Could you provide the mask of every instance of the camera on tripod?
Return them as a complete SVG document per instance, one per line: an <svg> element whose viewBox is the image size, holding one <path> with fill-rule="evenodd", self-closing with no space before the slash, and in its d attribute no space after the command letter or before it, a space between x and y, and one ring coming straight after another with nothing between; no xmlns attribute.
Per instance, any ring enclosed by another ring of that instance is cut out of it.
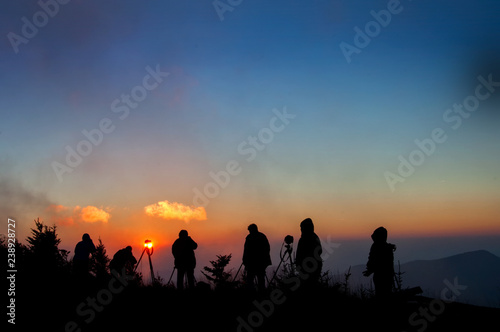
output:
<svg viewBox="0 0 500 332"><path fill-rule="evenodd" d="M287 250L287 251L291 250L291 246L293 245L293 236L289 235L286 235L284 239L285 247Z"/></svg>
<svg viewBox="0 0 500 332"><path fill-rule="evenodd" d="M280 251L280 262L271 280L269 283L270 284L273 282L280 268L281 264L285 262L285 267L287 263L284 261L288 260L288 266L289 271L293 271L293 261L292 257L293 247L293 236L289 235L286 235ZM283 252L284 247L285 251Z"/></svg>

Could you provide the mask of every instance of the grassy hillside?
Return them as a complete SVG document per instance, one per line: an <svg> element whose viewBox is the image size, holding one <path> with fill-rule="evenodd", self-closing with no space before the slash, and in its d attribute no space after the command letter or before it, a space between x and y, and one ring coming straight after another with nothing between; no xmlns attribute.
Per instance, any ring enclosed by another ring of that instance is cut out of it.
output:
<svg viewBox="0 0 500 332"><path fill-rule="evenodd" d="M30 292L18 295L17 327L44 329L55 331L129 331L145 330L192 331L313 331L321 330L350 331L369 330L375 328L387 331L437 331L476 330L487 331L492 324L497 324L500 309L485 308L456 303L445 303L441 301L423 297L408 298L396 297L389 303L382 303L372 298L363 298L353 295L347 295L337 287L331 287L306 290L302 289L278 288L259 294L240 289L224 289L216 291L201 287L193 290L179 291L170 287L149 287L129 285L108 298L109 282L102 288L96 288L83 292L66 283L55 288L35 287ZM113 287L118 288L118 282Z"/></svg>
<svg viewBox="0 0 500 332"><path fill-rule="evenodd" d="M195 288L181 291L159 280L152 286L144 286L139 276L131 277L109 272L107 254L101 242L91 264L91 273L84 277L75 273L65 251L58 249L59 241L55 227L47 227L37 222L32 237L28 238L29 247L17 242L12 246L0 237L0 249L2 256L6 257L8 250L15 251L15 280L4 279L8 288L13 288L16 294L9 294L9 300L15 299L15 325L7 324L11 328L23 331L37 330L50 331L130 331L155 330L178 331L321 331L325 330L346 331L376 330L391 331L444 331L471 330L486 331L497 325L500 309L486 308L424 297L413 297L397 292L389 301L376 300L367 289L353 293L348 282L334 281L325 278L315 287L309 286L304 282L308 277L307 273L298 274L290 271L281 274L276 282L264 292L249 291L241 281L232 282L233 276L222 270L213 275L213 286L200 281Z"/></svg>

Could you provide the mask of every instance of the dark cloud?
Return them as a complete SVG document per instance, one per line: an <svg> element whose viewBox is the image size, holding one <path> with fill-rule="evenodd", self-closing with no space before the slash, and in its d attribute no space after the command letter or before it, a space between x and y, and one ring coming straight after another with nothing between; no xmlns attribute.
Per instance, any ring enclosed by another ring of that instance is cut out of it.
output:
<svg viewBox="0 0 500 332"><path fill-rule="evenodd" d="M51 203L45 194L33 190L29 190L23 185L21 181L2 175L0 178L0 215L5 219L10 218L16 220L16 237L20 240L24 238L26 234L21 233L27 230L33 226L33 221L39 217L44 221L44 211ZM6 228L1 230L0 229L1 234L7 232Z"/></svg>

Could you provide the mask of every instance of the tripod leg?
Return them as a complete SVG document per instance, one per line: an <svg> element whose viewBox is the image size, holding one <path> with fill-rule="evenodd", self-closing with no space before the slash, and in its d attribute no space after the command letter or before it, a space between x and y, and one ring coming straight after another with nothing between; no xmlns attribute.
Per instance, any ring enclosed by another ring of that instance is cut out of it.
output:
<svg viewBox="0 0 500 332"><path fill-rule="evenodd" d="M235 280L238 275L240 271L242 266L243 266L243 263L241 263L241 264L235 275L232 280L232 281L236 281Z"/></svg>
<svg viewBox="0 0 500 332"><path fill-rule="evenodd" d="M153 285L154 284L155 278L154 274L153 267L151 259L151 255L148 251L148 256L149 260L150 270L152 281Z"/></svg>
<svg viewBox="0 0 500 332"><path fill-rule="evenodd" d="M292 253L292 249L291 248L288 252L290 263L293 264L293 259L291 253Z"/></svg>
<svg viewBox="0 0 500 332"><path fill-rule="evenodd" d="M170 284L171 281L174 273L176 269L175 265L174 268L169 279L167 283L167 285Z"/></svg>
<svg viewBox="0 0 500 332"><path fill-rule="evenodd" d="M283 261L283 257L280 261L280 262L270 282L269 283L270 286L271 284L274 280L276 276Z"/></svg>
<svg viewBox="0 0 500 332"><path fill-rule="evenodd" d="M291 272L294 273L294 268L293 268L294 266L293 259L291 254L293 249L290 249L288 252L289 259L290 263Z"/></svg>
<svg viewBox="0 0 500 332"><path fill-rule="evenodd" d="M134 267L134 272L136 271L139 265L139 264L141 261L145 251L146 251L146 248L144 248L144 249L140 257L140 258L137 263L135 269Z"/></svg>

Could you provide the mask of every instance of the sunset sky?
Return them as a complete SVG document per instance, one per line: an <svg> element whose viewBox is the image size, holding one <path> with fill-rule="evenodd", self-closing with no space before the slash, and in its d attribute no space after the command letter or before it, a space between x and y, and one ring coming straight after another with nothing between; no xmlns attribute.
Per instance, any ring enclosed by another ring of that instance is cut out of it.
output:
<svg viewBox="0 0 500 332"><path fill-rule="evenodd" d="M138 258L144 239L153 239L166 266L171 265L170 246L183 228L206 250L200 267L220 253L232 252L239 257L248 224L255 222L273 243L279 243L287 233L300 237L299 222L310 216L321 239L368 239L374 229L383 224L395 238L500 235L500 1L464 1L396 0L372 1L90 1L72 0L65 4L48 0L44 10L36 0L3 2L0 6L0 87L0 210L3 217L16 219L18 240L24 241L37 216L49 225L57 224L62 247L72 251L85 231L96 241L100 237L111 254L131 243Z"/></svg>

